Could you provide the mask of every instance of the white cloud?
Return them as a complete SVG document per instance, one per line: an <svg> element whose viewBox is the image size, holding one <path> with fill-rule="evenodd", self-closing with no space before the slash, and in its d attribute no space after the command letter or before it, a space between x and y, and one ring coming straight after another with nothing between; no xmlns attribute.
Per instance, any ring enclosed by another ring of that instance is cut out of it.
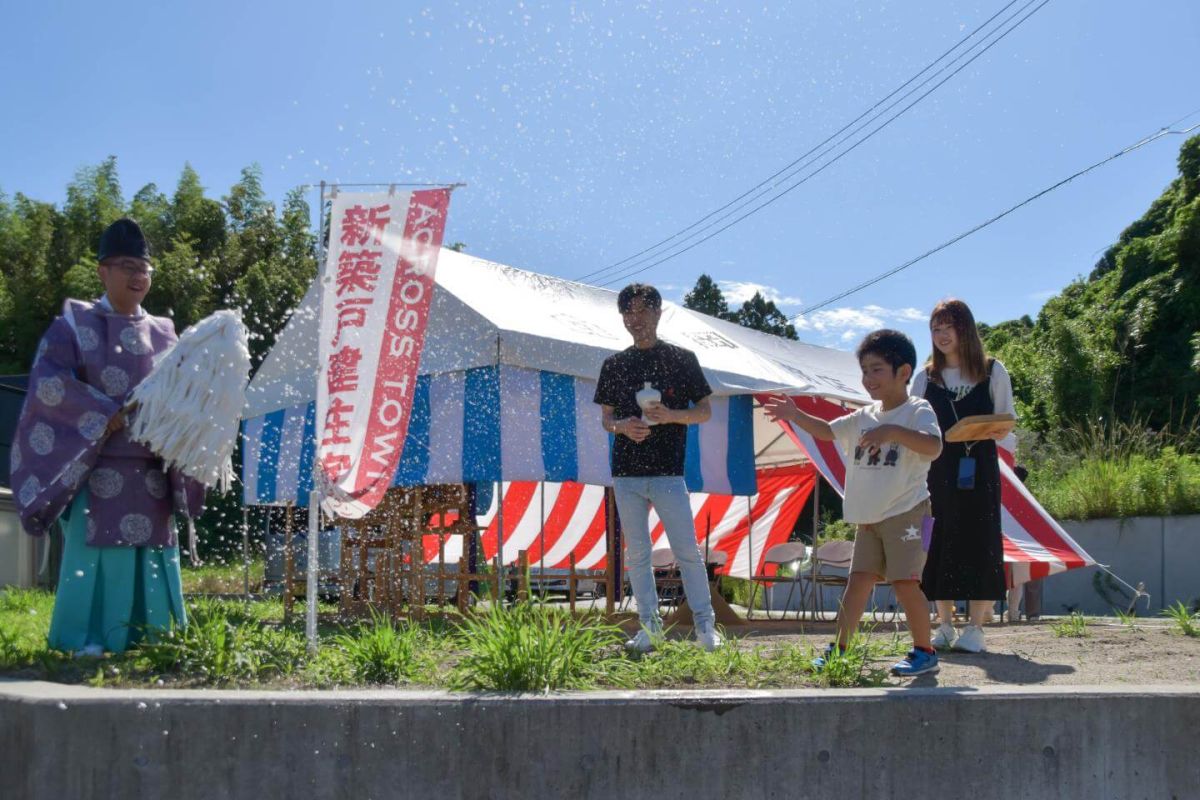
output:
<svg viewBox="0 0 1200 800"><path fill-rule="evenodd" d="M869 331L887 327L906 327L917 323L924 324L927 318L925 312L915 308L888 308L871 304L860 307L840 307L821 309L792 321L798 331L808 332L825 341L853 342Z"/></svg>
<svg viewBox="0 0 1200 800"><path fill-rule="evenodd" d="M774 302L779 308L800 306L804 304L801 298L783 295L779 290L773 287L757 283L729 280L718 280L717 282L731 309L736 309L743 303L751 299L755 293L760 293L766 300Z"/></svg>

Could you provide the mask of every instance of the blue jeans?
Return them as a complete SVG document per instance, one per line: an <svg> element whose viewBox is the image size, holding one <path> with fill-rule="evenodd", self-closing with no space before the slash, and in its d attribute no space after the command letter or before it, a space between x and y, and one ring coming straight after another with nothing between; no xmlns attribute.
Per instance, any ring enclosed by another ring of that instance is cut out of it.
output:
<svg viewBox="0 0 1200 800"><path fill-rule="evenodd" d="M684 591L697 627L712 625L714 618L706 571L697 542L688 492L682 476L657 476L653 477L614 477L613 487L626 548L626 562L641 624L655 633L661 628L658 600L651 561L651 541L648 521L651 504L663 523L670 547L678 566Z"/></svg>

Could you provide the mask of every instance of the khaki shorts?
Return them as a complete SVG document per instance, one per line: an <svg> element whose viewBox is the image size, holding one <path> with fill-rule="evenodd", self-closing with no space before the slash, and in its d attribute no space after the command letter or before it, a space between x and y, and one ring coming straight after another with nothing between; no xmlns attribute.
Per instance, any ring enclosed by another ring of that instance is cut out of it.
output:
<svg viewBox="0 0 1200 800"><path fill-rule="evenodd" d="M889 582L904 580L920 581L926 558L921 536L923 519L930 514L930 504L928 498L908 511L869 525L858 525L855 537L851 571L869 573L883 577Z"/></svg>

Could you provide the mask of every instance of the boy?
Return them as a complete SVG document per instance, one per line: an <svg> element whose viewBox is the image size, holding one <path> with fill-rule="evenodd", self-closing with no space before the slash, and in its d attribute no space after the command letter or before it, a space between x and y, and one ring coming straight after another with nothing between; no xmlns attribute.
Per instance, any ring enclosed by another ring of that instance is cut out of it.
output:
<svg viewBox="0 0 1200 800"><path fill-rule="evenodd" d="M938 657L931 646L928 603L919 586L925 559L921 530L931 510L926 480L930 464L941 452L942 440L936 416L928 401L908 395L908 384L916 365L915 346L905 334L890 329L868 333L857 350L863 385L875 403L829 423L799 410L788 397L774 396L764 406L770 419L790 421L818 440L835 441L847 457L843 518L858 525L850 574L838 616L837 644L830 644L824 656L813 661L820 670L836 648L843 653L860 620L876 582L886 580L891 583L905 614L913 641L913 650L891 669L895 675L913 676L938 670Z"/></svg>

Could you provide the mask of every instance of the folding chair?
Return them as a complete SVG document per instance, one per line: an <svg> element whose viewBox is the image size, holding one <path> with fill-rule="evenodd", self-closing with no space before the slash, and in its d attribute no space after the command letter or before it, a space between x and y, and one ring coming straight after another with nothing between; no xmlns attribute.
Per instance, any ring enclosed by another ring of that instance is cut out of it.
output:
<svg viewBox="0 0 1200 800"><path fill-rule="evenodd" d="M683 595L682 580L674 553L668 548L651 550L651 565L654 576L656 591L661 605L665 602L669 610L674 610L679 604Z"/></svg>
<svg viewBox="0 0 1200 800"><path fill-rule="evenodd" d="M853 541L835 540L820 545L813 553L808 581L813 597L813 609L814 619L825 620L824 597L824 586L840 586L844 588L847 584L853 553Z"/></svg>
<svg viewBox="0 0 1200 800"><path fill-rule="evenodd" d="M802 583L803 576L799 571L789 576L772 575L765 572L768 566L782 567L783 565L802 561L806 554L806 546L801 542L787 542L772 546L764 555L763 572L751 577L752 588L747 610L747 620L752 618L756 593L759 583L790 583L787 599L784 604L784 609L781 619L786 618L786 612L797 585ZM803 607L804 589L801 585L801 602L797 609L797 620ZM772 619L769 598L766 609L767 619Z"/></svg>

